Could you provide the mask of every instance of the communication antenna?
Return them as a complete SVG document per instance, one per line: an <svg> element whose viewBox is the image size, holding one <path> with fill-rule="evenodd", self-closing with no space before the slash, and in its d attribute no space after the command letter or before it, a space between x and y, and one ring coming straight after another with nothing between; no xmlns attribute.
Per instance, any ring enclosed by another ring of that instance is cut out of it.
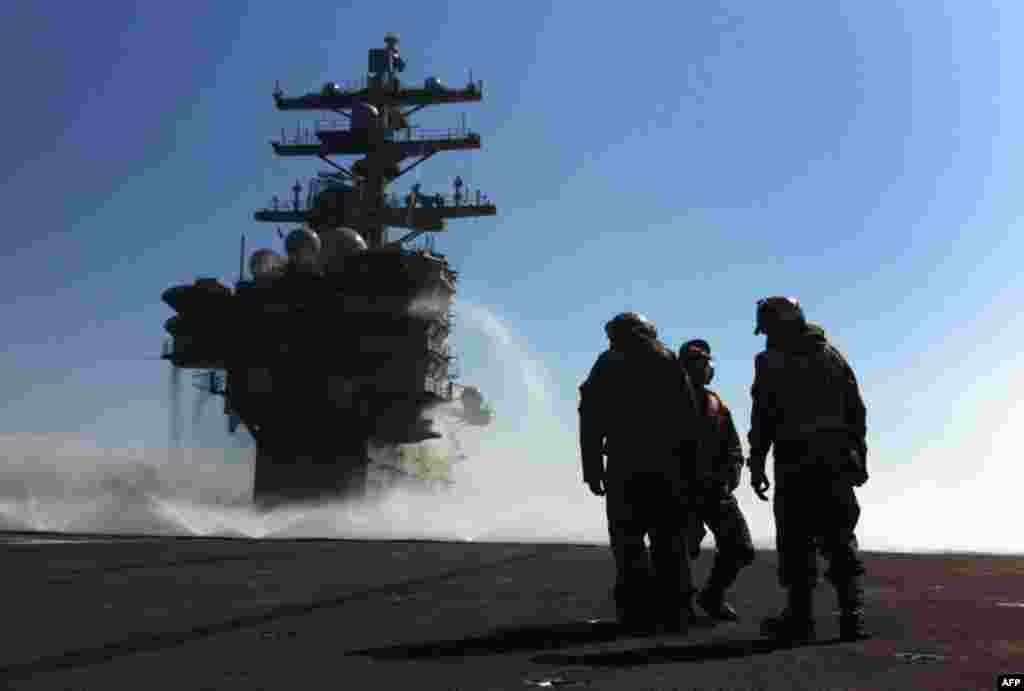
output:
<svg viewBox="0 0 1024 691"><path fill-rule="evenodd" d="M246 246L246 237L244 233L241 236L241 242L239 262L239 266L238 285L244 280L244 265Z"/></svg>

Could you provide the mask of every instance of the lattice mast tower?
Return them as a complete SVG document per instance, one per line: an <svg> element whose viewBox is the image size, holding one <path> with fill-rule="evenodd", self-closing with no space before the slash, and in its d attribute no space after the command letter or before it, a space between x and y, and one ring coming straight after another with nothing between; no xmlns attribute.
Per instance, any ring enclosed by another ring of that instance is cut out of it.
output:
<svg viewBox="0 0 1024 691"><path fill-rule="evenodd" d="M272 143L276 155L318 157L334 169L319 175L316 194L312 188L306 198L317 201L303 208L299 200L301 188L296 185L291 209L267 209L256 212L255 220L280 223L303 222L315 230L343 227L353 228L363 236L370 250L396 248L426 232L444 231L445 219L496 215L495 206L479 193L464 192L461 178L455 178L452 197L423 195L417 184L400 204L388 198L387 186L439 152L480 149L480 135L463 128L424 131L410 124L409 116L431 105L482 101L483 83L470 81L464 88L446 89L437 78L426 79L422 87L404 86L398 76L406 66L399 54L397 35L387 34L384 48L369 49L369 76L354 87L328 83L319 93L287 98L278 87L273 95L278 110L324 110L344 117L342 121L320 121L311 134L301 130ZM387 242L387 227L406 228L406 234L393 242ZM363 156L347 168L331 159L335 156Z"/></svg>

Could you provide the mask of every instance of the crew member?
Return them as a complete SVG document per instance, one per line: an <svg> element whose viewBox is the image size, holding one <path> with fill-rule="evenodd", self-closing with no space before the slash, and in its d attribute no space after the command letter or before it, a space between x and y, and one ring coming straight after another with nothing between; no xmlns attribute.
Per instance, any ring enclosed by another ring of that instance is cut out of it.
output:
<svg viewBox="0 0 1024 691"><path fill-rule="evenodd" d="M697 459L689 462L694 466L693 505L696 510L691 546L693 559L698 558L700 544L708 528L714 537L716 553L710 574L696 601L713 619L737 621L737 612L725 599L726 592L734 583L741 569L753 562L755 553L747 523L733 493L738 486L744 459L738 435L729 409L716 392L707 388L715 375L710 346L706 341L698 339L683 343L679 353L680 361L694 388L699 413Z"/></svg>
<svg viewBox="0 0 1024 691"><path fill-rule="evenodd" d="M794 298L770 297L758 302L755 334L767 334L767 349L756 356L751 429L749 433L751 482L756 495L767 502L766 456L774 444L774 507L780 583L787 592L787 605L780 615L763 621L762 633L792 641L808 641L815 636L812 593L818 582L816 548L830 563L825 577L835 586L839 606L841 639L848 641L865 637L862 577L864 572L854 531L861 512L853 489L867 482L866 413L854 372L840 352L828 343L822 328L807 323L799 303Z"/></svg>
<svg viewBox="0 0 1024 691"><path fill-rule="evenodd" d="M691 389L674 353L658 340L655 324L638 314L629 312L618 315L604 326L611 347L600 355L580 390L580 432L584 481L595 495L605 496L610 542L616 568L614 596L619 622L630 631L647 632L660 625L669 631L681 632L687 629L692 592L689 561L678 511L686 502L687 490L679 458L685 445L695 443L685 435L695 427L696 410ZM650 541L650 555L643 541L646 535Z"/></svg>

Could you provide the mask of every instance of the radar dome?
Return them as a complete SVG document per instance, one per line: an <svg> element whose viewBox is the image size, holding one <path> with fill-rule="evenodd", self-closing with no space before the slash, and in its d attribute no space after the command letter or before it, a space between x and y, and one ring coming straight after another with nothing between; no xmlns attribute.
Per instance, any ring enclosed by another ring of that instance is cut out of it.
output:
<svg viewBox="0 0 1024 691"><path fill-rule="evenodd" d="M250 258L249 265L251 275L256 279L272 278L282 273L285 265L285 259L272 250L266 249L260 249L253 252Z"/></svg>
<svg viewBox="0 0 1024 691"><path fill-rule="evenodd" d="M321 242L319 236L311 230L304 228L297 228L289 233L286 238L285 245L289 261L295 268L306 269L313 268L317 265L319 253L321 249Z"/></svg>
<svg viewBox="0 0 1024 691"><path fill-rule="evenodd" d="M320 261L323 268L331 272L340 271L345 258L368 249L367 243L359 233L349 228L336 228L327 230L321 232L322 248L320 254Z"/></svg>

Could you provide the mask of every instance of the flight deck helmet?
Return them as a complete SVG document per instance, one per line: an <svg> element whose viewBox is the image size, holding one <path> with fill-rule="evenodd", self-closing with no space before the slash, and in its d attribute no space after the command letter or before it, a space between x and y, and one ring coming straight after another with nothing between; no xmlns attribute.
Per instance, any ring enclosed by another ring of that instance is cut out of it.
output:
<svg viewBox="0 0 1024 691"><path fill-rule="evenodd" d="M654 323L642 315L634 312L625 312L617 315L605 325L605 332L610 341L618 340L631 333L638 333L643 336L653 339L657 339L657 329Z"/></svg>
<svg viewBox="0 0 1024 691"><path fill-rule="evenodd" d="M703 379L702 385L706 386L711 383L714 375L714 362L708 342L702 339L696 339L685 342L680 348L679 359L684 368L692 375L701 374Z"/></svg>
<svg viewBox="0 0 1024 691"><path fill-rule="evenodd" d="M757 302L755 335L766 333L775 326L790 324L796 326L806 324L805 316L798 300L791 297L774 296L762 299Z"/></svg>

